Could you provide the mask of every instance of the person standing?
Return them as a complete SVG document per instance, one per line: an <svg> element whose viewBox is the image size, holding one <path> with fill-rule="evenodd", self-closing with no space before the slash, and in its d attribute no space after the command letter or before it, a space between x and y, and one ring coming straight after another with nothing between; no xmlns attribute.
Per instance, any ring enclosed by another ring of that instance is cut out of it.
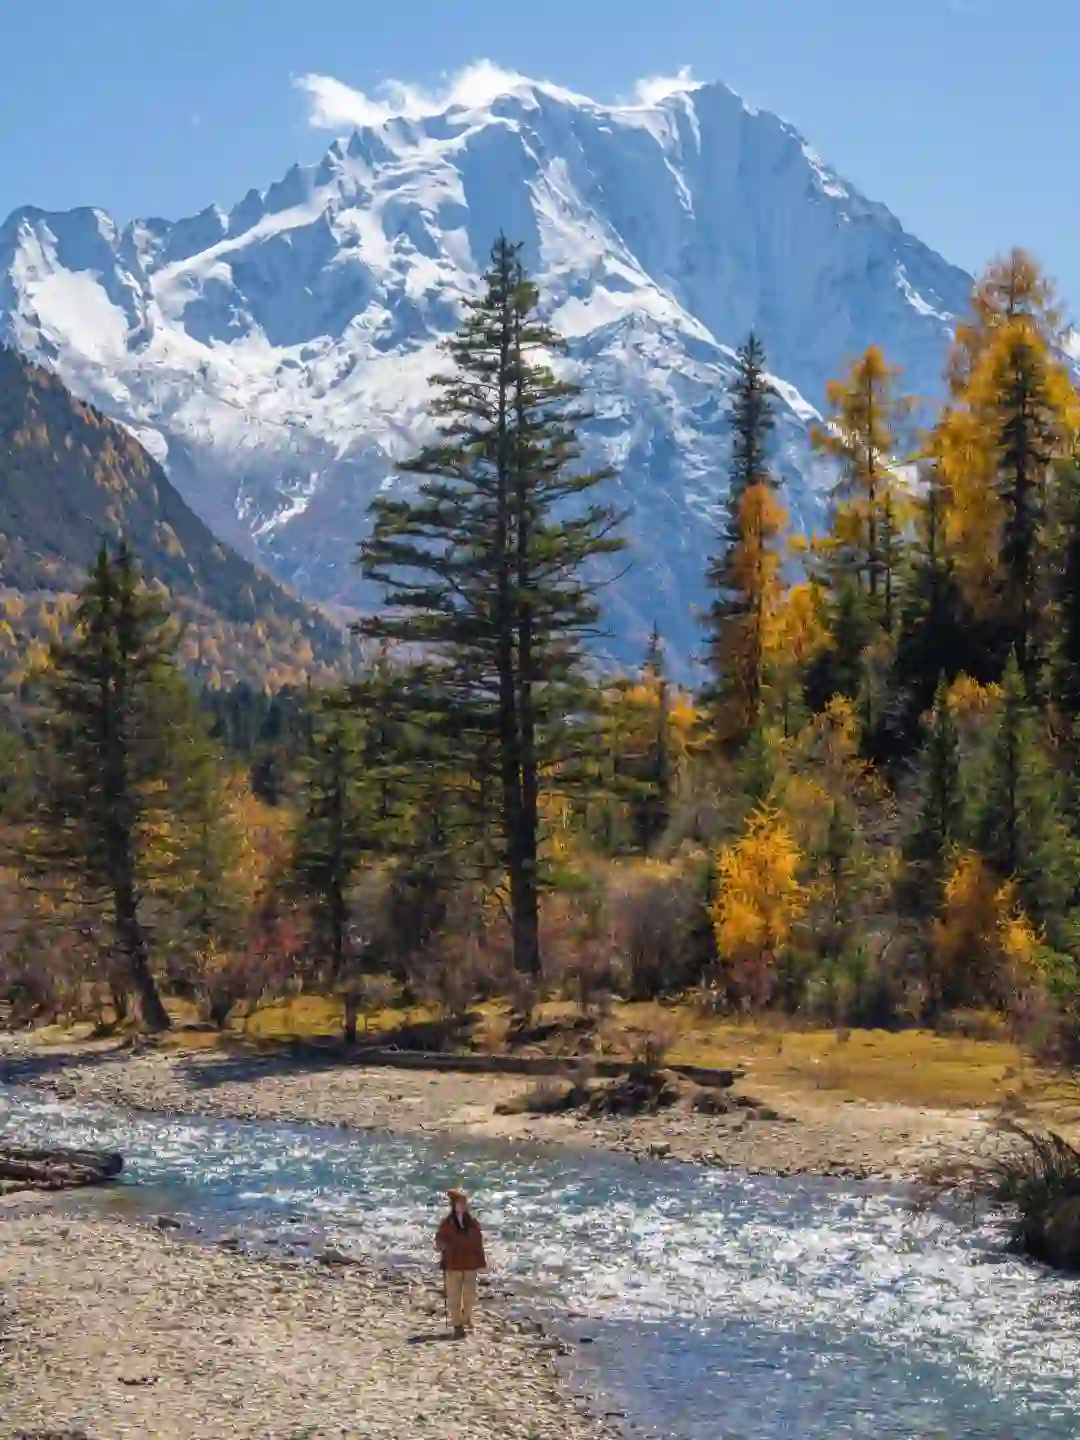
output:
<svg viewBox="0 0 1080 1440"><path fill-rule="evenodd" d="M471 1330L477 1298L477 1273L487 1268L481 1227L470 1211L468 1198L464 1190L456 1187L446 1191L451 1209L436 1231L435 1242L444 1276L449 1318L455 1339L463 1339L467 1330Z"/></svg>

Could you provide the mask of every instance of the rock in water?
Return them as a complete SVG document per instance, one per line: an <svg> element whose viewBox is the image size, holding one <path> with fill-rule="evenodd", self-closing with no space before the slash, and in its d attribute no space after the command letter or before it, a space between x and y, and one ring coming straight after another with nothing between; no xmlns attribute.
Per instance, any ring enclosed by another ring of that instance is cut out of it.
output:
<svg viewBox="0 0 1080 1440"><path fill-rule="evenodd" d="M105 1183L117 1179L123 1170L123 1157L117 1153L55 1148L44 1149L13 1146L0 1142L0 1182L7 1182L4 1189L65 1189Z"/></svg>
<svg viewBox="0 0 1080 1440"><path fill-rule="evenodd" d="M1026 1226L1022 1238L1024 1248L1035 1258L1055 1269L1073 1273L1080 1272L1080 1195L1065 1196L1049 1207L1048 1213L1037 1223Z"/></svg>

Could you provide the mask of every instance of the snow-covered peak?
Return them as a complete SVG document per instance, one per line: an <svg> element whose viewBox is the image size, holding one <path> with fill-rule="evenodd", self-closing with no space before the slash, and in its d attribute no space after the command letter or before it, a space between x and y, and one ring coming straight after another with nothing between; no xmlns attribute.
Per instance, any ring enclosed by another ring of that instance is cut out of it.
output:
<svg viewBox="0 0 1080 1440"><path fill-rule="evenodd" d="M699 84L686 75L643 82L627 100L608 104L481 63L455 78L438 97L399 85L375 100L320 76L302 80L317 122L341 134L315 162L294 165L276 183L176 222L148 218L121 229L103 212L19 210L0 229L0 335L58 369L73 388L123 420L151 447L205 518L319 599L367 602L352 562L370 499L427 432L428 378L444 364L439 347L477 287L495 235L518 239L595 410L589 449L619 470L618 499L631 507L635 572L607 593L620 649L631 654L657 619L675 654L694 651L703 566L724 492L727 449L724 393L735 349L752 327L764 340L783 406L777 460L797 522L814 522L826 477L807 445L807 425L824 403L826 382L872 341L903 367L905 388L923 397L939 390L944 341L972 283L831 170L790 123L751 107L723 84Z"/></svg>

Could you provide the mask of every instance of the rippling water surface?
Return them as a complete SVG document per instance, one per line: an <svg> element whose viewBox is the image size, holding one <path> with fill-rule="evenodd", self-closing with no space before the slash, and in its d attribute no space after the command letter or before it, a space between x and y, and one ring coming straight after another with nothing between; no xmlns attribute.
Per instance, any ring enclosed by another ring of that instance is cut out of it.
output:
<svg viewBox="0 0 1080 1440"><path fill-rule="evenodd" d="M818 1180L784 1181L665 1165L641 1165L608 1155L524 1151L303 1127L121 1115L0 1088L0 1131L56 1143L91 1144L119 1149L127 1156L126 1184L156 1207L248 1233L280 1234L299 1221L349 1247L430 1264L431 1235L446 1184L461 1182L475 1195L496 1265L528 1289L537 1304L571 1312L607 1390L638 1423L671 1440L842 1440L848 1437L1026 1440L1075 1440L1080 1434L1080 1398L1075 1385L1080 1339L1080 1288L1003 1255L993 1235L971 1230L968 1216L912 1213L898 1196Z"/></svg>

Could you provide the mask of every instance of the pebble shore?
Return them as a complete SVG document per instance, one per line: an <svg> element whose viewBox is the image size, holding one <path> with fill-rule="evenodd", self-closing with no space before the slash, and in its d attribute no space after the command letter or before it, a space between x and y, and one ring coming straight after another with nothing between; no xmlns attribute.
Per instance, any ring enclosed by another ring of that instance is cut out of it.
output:
<svg viewBox="0 0 1080 1440"><path fill-rule="evenodd" d="M559 1344L492 1308L465 1342L447 1340L437 1285L367 1268L295 1266L183 1242L119 1219L77 1217L58 1207L35 1204L0 1212L0 1436L102 1440L168 1436L170 1440L327 1440L343 1436L385 1440L614 1440L613 1423L592 1414L560 1381L554 1361Z"/></svg>

